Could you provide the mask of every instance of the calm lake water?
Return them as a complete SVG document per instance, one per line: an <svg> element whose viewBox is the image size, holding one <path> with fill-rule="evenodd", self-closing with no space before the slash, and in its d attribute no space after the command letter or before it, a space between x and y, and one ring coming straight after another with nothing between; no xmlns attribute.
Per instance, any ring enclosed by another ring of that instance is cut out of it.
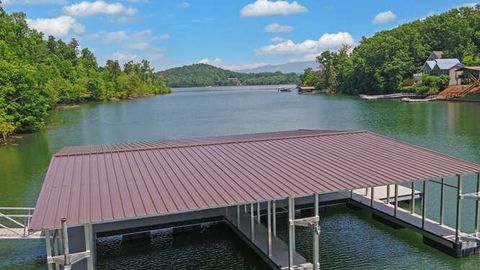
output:
<svg viewBox="0 0 480 270"><path fill-rule="evenodd" d="M220 135L307 128L314 129L366 129L472 161L480 164L480 104L469 103L435 102L424 104L408 104L393 100L368 101L349 96L299 95L295 93L277 93L275 86L265 87L239 87L184 89L175 89L173 94L121 102L83 105L75 108L53 112L44 131L23 136L18 146L0 147L0 206L34 206L44 175L52 154L65 146ZM394 230L371 219L367 211L353 211L340 206L323 209L321 213L322 226L320 260L324 269L479 269L480 255L457 260L423 244L420 236L407 230ZM213 225L201 231L176 234L165 232L155 232L153 240L123 243L117 236L98 240L98 269L266 269L262 261L222 225ZM44 245L43 241L28 240L24 241L0 241L0 269L46 269ZM297 228L297 248L306 258L311 258L311 237L308 231ZM286 218L279 218L279 235L286 237ZM436 202L432 202L428 215L432 217L437 215ZM466 228L471 226L471 215L464 219ZM447 220L451 224L453 215L447 213ZM474 207L467 204L466 208Z"/></svg>

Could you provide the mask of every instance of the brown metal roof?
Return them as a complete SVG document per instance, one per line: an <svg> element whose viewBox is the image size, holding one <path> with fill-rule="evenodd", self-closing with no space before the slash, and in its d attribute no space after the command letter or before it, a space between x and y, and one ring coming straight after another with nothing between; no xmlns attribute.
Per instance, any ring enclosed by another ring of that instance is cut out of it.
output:
<svg viewBox="0 0 480 270"><path fill-rule="evenodd" d="M67 218L69 226L159 215L285 198L289 196L303 196L315 193L323 193L452 175L480 172L480 166L429 150L366 131L328 131L300 130L293 131L158 142L133 143L84 147L71 147L62 150L53 157L38 199L31 225L32 230L59 227L61 218Z"/></svg>

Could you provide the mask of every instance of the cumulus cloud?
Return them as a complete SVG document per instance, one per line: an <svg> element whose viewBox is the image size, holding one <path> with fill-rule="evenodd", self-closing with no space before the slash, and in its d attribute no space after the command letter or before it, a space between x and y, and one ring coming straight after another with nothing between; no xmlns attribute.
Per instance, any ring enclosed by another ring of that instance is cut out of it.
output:
<svg viewBox="0 0 480 270"><path fill-rule="evenodd" d="M277 23L273 23L266 26L265 25L265 30L266 32L275 33L284 33L293 31L295 29L291 26L285 25L281 25Z"/></svg>
<svg viewBox="0 0 480 270"><path fill-rule="evenodd" d="M214 58L212 59L208 58L204 58L197 61L197 63L213 65L218 66L222 64L223 64L223 60L220 58Z"/></svg>
<svg viewBox="0 0 480 270"><path fill-rule="evenodd" d="M129 16L136 14L137 10L134 8L129 8L125 7L122 3L109 3L102 1L93 1L95 2L82 1L82 2L68 6L64 7L64 13L71 16L75 17L88 16L100 14L114 16L118 15Z"/></svg>
<svg viewBox="0 0 480 270"><path fill-rule="evenodd" d="M321 36L318 40L306 40L300 43L296 43L291 40L285 40L281 42L274 44L264 46L259 48L255 50L256 53L261 55L272 54L286 55L287 54L313 54L318 53L324 50L331 50L338 49L345 44L351 46L355 44L353 37L347 32L339 32L337 33L326 33Z"/></svg>
<svg viewBox="0 0 480 270"><path fill-rule="evenodd" d="M5 5L16 5L43 4L65 4L66 2L66 0L4 0L1 2Z"/></svg>
<svg viewBox="0 0 480 270"><path fill-rule="evenodd" d="M249 4L242 8L240 12L241 16L249 17L250 16L259 16L282 15L288 15L307 12L308 10L307 8L301 5L295 1L291 2L285 1L258 0L253 3Z"/></svg>
<svg viewBox="0 0 480 270"><path fill-rule="evenodd" d="M373 20L373 24L382 24L390 22L396 19L397 17L397 15L391 11L384 11L386 12L381 12L376 15Z"/></svg>
<svg viewBox="0 0 480 270"><path fill-rule="evenodd" d="M61 16L56 18L44 18L30 19L26 19L27 23L30 27L46 34L47 35L52 35L58 38L67 37L76 34L76 35L81 34L85 32L84 26L79 23L73 18L69 16Z"/></svg>

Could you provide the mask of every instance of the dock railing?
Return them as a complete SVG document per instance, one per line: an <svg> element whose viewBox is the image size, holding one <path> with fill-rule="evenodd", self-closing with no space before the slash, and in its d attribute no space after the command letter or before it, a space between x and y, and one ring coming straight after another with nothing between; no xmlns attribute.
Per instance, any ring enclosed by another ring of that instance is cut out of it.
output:
<svg viewBox="0 0 480 270"><path fill-rule="evenodd" d="M29 229L30 223L34 209L29 207L0 207L0 239L12 239L27 238L30 236Z"/></svg>

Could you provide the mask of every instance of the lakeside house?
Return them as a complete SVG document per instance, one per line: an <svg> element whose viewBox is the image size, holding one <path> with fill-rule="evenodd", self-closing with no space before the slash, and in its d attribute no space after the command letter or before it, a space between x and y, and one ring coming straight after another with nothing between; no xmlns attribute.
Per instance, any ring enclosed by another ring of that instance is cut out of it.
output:
<svg viewBox="0 0 480 270"><path fill-rule="evenodd" d="M442 51L432 51L427 59L420 69L419 73L414 74L413 79L418 82L424 74L440 76L443 75L448 75L450 78L449 85L461 85L463 80L467 79L470 80L474 78L479 81L480 77L480 66L466 66L462 64L460 60L456 58L443 58L444 54Z"/></svg>
<svg viewBox="0 0 480 270"><path fill-rule="evenodd" d="M455 85L460 84L459 78L457 75L457 71L465 66L456 58L443 58L444 53L441 51L433 51L427 59L423 66L421 68L419 73L414 75L414 79L418 79L424 74L435 75L439 76L444 75L449 75L450 79L449 85Z"/></svg>

